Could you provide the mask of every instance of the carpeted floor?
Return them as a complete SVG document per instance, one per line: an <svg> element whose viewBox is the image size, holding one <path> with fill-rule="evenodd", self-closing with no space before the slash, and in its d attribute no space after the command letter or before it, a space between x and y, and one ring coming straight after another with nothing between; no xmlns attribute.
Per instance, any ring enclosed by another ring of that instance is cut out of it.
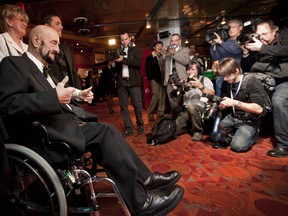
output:
<svg viewBox="0 0 288 216"><path fill-rule="evenodd" d="M164 172L175 169L179 171L182 175L179 183L185 190L185 194L181 202L169 216L226 216L230 215L237 216L288 216L288 158L277 159L267 156L266 152L272 148L271 136L262 133L257 142L249 152L245 153L236 153L229 150L231 149L213 149L206 134L201 142L196 142L192 141L191 136L186 134L181 136L167 144L155 146L151 146L147 144L145 135L136 135L126 138L129 143L152 171L157 171ZM123 132L123 125L117 98L114 101L116 114L109 114L108 106L106 102L98 103L94 106L83 105L98 115L100 122L108 122L113 124ZM100 215L116 216L123 214L117 201L112 198L104 198L99 200L101 208ZM150 123L147 119L147 113L144 109L143 114L146 133L150 131L154 123ZM132 107L130 107L131 115L134 123L135 121L135 115Z"/></svg>

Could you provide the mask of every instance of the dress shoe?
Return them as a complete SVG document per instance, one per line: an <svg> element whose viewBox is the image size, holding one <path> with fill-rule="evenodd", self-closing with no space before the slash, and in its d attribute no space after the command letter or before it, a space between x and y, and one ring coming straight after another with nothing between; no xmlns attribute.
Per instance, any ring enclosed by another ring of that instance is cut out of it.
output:
<svg viewBox="0 0 288 216"><path fill-rule="evenodd" d="M123 137L126 137L134 135L134 132L133 131L125 130L123 134Z"/></svg>
<svg viewBox="0 0 288 216"><path fill-rule="evenodd" d="M163 174L162 174L158 172L153 173L144 183L148 191L149 190L163 190L168 188L171 187L177 183L181 176L181 174L177 171L170 171Z"/></svg>
<svg viewBox="0 0 288 216"><path fill-rule="evenodd" d="M184 194L184 189L178 185L174 185L174 186L164 191L149 191L147 200L144 205L142 210L136 215L138 216L164 216L168 214L170 212L178 205Z"/></svg>
<svg viewBox="0 0 288 216"><path fill-rule="evenodd" d="M279 158L284 157L288 157L288 148L278 147L274 148L274 149L267 152L267 155L273 157Z"/></svg>
<svg viewBox="0 0 288 216"><path fill-rule="evenodd" d="M144 132L144 125L142 124L140 125L138 125L138 131L137 129L138 134L143 134Z"/></svg>

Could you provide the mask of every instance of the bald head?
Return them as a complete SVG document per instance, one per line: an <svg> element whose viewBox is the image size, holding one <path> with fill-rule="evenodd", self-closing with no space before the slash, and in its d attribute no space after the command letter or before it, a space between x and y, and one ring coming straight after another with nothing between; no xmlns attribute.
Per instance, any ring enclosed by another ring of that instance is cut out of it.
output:
<svg viewBox="0 0 288 216"><path fill-rule="evenodd" d="M43 25L39 25L34 27L31 31L29 35L29 42L28 51L32 54L39 60L43 63L50 63L54 61L55 54L56 55L59 51L59 37L56 31L50 27L48 26Z"/></svg>

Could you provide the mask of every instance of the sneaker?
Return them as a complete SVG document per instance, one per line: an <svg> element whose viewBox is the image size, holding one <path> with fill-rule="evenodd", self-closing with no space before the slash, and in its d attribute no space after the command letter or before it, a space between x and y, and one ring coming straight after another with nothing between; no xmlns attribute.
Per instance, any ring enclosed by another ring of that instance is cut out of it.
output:
<svg viewBox="0 0 288 216"><path fill-rule="evenodd" d="M196 132L195 132L192 138L193 141L200 141L202 138L202 133Z"/></svg>
<svg viewBox="0 0 288 216"><path fill-rule="evenodd" d="M144 125L142 124L140 125L138 125L138 132L137 130L138 134L143 134L144 132Z"/></svg>
<svg viewBox="0 0 288 216"><path fill-rule="evenodd" d="M134 135L134 132L133 131L125 130L123 134L123 137L126 137Z"/></svg>

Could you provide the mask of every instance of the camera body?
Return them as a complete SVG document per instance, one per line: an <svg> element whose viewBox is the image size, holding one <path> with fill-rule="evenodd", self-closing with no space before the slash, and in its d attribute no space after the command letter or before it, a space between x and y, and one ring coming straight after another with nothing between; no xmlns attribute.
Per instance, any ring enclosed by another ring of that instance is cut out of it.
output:
<svg viewBox="0 0 288 216"><path fill-rule="evenodd" d="M167 46L167 50L172 49L176 49L177 47L177 45L169 45L171 46Z"/></svg>
<svg viewBox="0 0 288 216"><path fill-rule="evenodd" d="M124 49L118 48L114 49L111 49L107 50L107 56L108 60L113 60L118 59L120 55L125 56L126 54L127 53L122 50Z"/></svg>
<svg viewBox="0 0 288 216"><path fill-rule="evenodd" d="M254 33L250 34L239 35L236 40L239 45L244 45L250 43L254 43L253 37L254 39L254 37L259 40L260 40L260 36L258 34Z"/></svg>
<svg viewBox="0 0 288 216"><path fill-rule="evenodd" d="M225 41L230 38L229 34L230 26L225 24L226 25L221 25L211 29L207 30L207 35L206 33L205 39L208 43L209 42L217 38L215 34L214 33L214 32L218 34L223 41Z"/></svg>
<svg viewBox="0 0 288 216"><path fill-rule="evenodd" d="M220 111L219 106L220 102L224 99L216 95L204 94L202 96L207 98L208 100L208 102L205 109L204 119L207 120L214 119L216 118L219 111Z"/></svg>

